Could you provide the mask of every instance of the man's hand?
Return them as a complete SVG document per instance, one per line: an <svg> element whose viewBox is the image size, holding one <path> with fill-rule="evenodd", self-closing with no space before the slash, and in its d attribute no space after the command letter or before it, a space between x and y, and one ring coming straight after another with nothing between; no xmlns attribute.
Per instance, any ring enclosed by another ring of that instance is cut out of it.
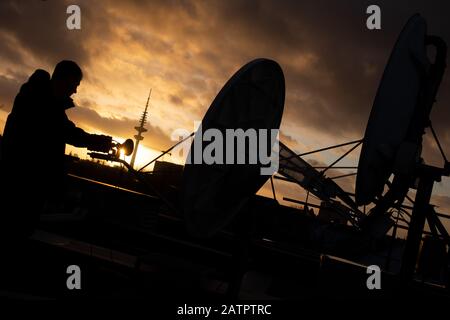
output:
<svg viewBox="0 0 450 320"><path fill-rule="evenodd" d="M88 150L101 152L105 153L109 152L112 146L112 137L110 136L102 135L90 134L89 139Z"/></svg>

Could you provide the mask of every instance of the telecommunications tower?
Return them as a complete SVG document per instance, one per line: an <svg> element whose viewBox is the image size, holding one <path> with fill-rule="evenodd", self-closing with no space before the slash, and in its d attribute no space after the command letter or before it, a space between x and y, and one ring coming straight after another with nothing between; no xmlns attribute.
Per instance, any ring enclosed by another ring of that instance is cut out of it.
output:
<svg viewBox="0 0 450 320"><path fill-rule="evenodd" d="M148 131L145 127L145 125L147 121L147 111L151 94L152 90L151 88L149 94L147 101L144 112L143 113L140 120L139 124L140 125L135 127L136 131L137 131L137 135L134 136L136 140L135 141L135 147L132 156L130 164L130 165L133 169L139 144L144 138L141 134Z"/></svg>

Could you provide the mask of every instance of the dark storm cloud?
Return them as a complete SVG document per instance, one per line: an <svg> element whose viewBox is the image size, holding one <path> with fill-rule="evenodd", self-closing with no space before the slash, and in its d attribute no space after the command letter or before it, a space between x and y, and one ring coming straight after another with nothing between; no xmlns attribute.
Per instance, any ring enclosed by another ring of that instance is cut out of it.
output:
<svg viewBox="0 0 450 320"><path fill-rule="evenodd" d="M85 125L95 128L101 131L115 136L128 137L132 137L135 133L133 128L137 125L136 120L125 118L113 118L103 117L90 107L78 107L69 113L71 120L81 127ZM147 123L146 127L148 132L145 136L144 144L157 150L163 150L174 144L166 134L158 127ZM85 101L84 105L89 105Z"/></svg>
<svg viewBox="0 0 450 320"><path fill-rule="evenodd" d="M81 32L70 32L66 27L66 20L68 16L66 13L67 4L63 1L0 1L0 28L3 33L13 35L19 48L31 52L46 62L53 62L62 57L70 57L78 61L83 61L87 58L86 53L79 44L82 40L80 36ZM22 55L21 59L26 63L28 63Z"/></svg>
<svg viewBox="0 0 450 320"><path fill-rule="evenodd" d="M423 1L377 1L382 11L382 31L368 31L365 25L367 16L365 12L371 1L347 1L343 2L317 1L211 1L187 5L191 10L185 10L186 2L135 2L135 7L130 9L145 14L146 10L158 10L157 18L148 23L158 27L164 32L177 32L183 36L176 39L180 41L185 37L192 43L198 43L202 49L192 62L209 72L207 76L226 80L226 76L248 60L260 56L264 56L276 59L284 69L287 87L287 95L284 122L294 123L306 129L311 128L334 135L362 137L380 79L392 47L401 28L412 14L419 12L428 20L430 33L437 33L450 43L450 22L446 14L450 6L446 1L431 3ZM447 134L446 125L450 118L443 108L435 108L434 114L437 126L442 129L444 138ZM195 17L204 23L182 23L183 28L171 23L172 18L163 19L171 12L187 19ZM296 58L300 58L312 55L311 61L306 60L304 65L296 63ZM447 75L440 91L448 91L449 81ZM442 101L450 101L449 95L440 93Z"/></svg>
<svg viewBox="0 0 450 320"><path fill-rule="evenodd" d="M432 4L396 1L395 5L391 2L377 2L382 8L382 31L370 31L365 28L365 9L369 3L340 2L324 5L329 10L318 11L319 5L310 5L310 11L298 9L294 12L310 12L300 18L311 34L304 36L308 39L305 48L319 57L312 69L316 75L293 69L285 71L288 85L286 112L285 116L306 126L336 134L351 134L355 137L362 136L366 124L377 87L392 47L399 32L409 16L416 12L422 12L427 19L431 32L435 31L448 42L450 41L450 22L447 18L444 7L450 7L446 2ZM436 120L445 125L450 119L448 114ZM441 91L448 91L448 75L441 88ZM299 96L290 95L289 90L299 90ZM302 91L308 97L302 99Z"/></svg>
<svg viewBox="0 0 450 320"><path fill-rule="evenodd" d="M27 58L31 56L39 62L46 64L52 68L57 62L63 59L76 60L82 67L88 65L91 58L90 51L87 47L86 40L100 35L105 42L110 34L108 18L103 11L104 7L97 2L81 0L74 2L66 0L59 1L51 0L46 1L38 0L1 0L0 5L0 40L3 44L0 48L0 56L19 66L32 68L43 67L34 65L36 60L31 61ZM70 4L78 4L81 10L81 30L69 30L66 25L66 21L69 16L66 11Z"/></svg>
<svg viewBox="0 0 450 320"><path fill-rule="evenodd" d="M365 27L366 7L373 2L366 1L356 2L303 1L281 2L261 1L258 6L231 4L227 1L221 5L229 7L223 16L239 25L243 36L250 45L264 43L268 54L276 58L284 69L287 87L284 121L293 122L306 129L311 128L333 135L358 138L363 135L374 97L386 63L399 32L409 17L418 11L428 20L429 34L437 34L450 44L450 21L447 15L450 5L447 1L432 2L414 1L377 2L382 11L382 30L370 31ZM449 129L450 114L444 106L450 104L450 78L447 72L443 81L438 98L439 103L434 107L432 118L441 135L441 140L445 146L450 147ZM302 57L305 53L312 54L315 58L303 68L296 67L290 60L297 55ZM251 23L258 23L259 28Z"/></svg>

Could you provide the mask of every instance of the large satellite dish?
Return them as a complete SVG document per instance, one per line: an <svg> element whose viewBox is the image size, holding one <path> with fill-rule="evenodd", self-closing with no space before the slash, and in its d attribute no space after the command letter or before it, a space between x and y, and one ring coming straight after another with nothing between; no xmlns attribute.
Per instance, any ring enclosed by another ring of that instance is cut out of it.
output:
<svg viewBox="0 0 450 320"><path fill-rule="evenodd" d="M382 194L386 182L393 172L398 150L409 137L411 126L418 107L419 96L421 92L421 85L430 64L426 54L425 38L426 34L426 21L419 15L414 15L409 20L400 34L394 47L383 75L376 95L365 133L364 140L359 160L355 194L357 205L365 205L371 203ZM409 142L409 151L412 158L420 156L420 146L412 138Z"/></svg>
<svg viewBox="0 0 450 320"><path fill-rule="evenodd" d="M432 128L430 113L445 70L447 49L446 43L439 37L426 35L426 20L417 14L410 18L400 34L389 59L376 95L364 137L358 168L355 193L357 205L375 203L368 220L369 228L372 220L382 216L392 207L401 205L410 188L417 188L414 204L409 224L407 240L402 261L401 274L407 279L413 279L416 263L426 219L430 222L435 214L430 203L434 183L441 180L441 177L450 175L450 166L433 130L431 130L441 150L445 164L442 168L426 165L421 157L422 137L427 127ZM435 47L435 54L433 63L427 58L427 48L430 44ZM383 194L385 185L389 185L389 190ZM389 183L390 174L394 175L393 181Z"/></svg>
<svg viewBox="0 0 450 320"><path fill-rule="evenodd" d="M184 213L188 229L191 234L198 236L211 236L229 223L245 206L249 198L259 190L269 177L261 175L261 165L223 164L191 164L187 162L184 169L183 178L183 203ZM258 59L248 63L235 73L218 94L212 103L201 123L203 132L209 129L217 129L223 132L227 129L279 129L284 108L285 92L285 84L284 77L281 67L274 61L266 59ZM195 152L195 147L200 143L204 149L207 145L199 141L202 137L196 134L190 150L189 160ZM248 148L244 151L248 153Z"/></svg>

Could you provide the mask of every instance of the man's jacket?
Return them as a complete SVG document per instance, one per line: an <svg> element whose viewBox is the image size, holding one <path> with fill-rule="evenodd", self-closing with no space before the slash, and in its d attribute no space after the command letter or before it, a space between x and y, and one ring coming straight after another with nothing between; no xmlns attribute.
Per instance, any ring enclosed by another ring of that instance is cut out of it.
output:
<svg viewBox="0 0 450 320"><path fill-rule="evenodd" d="M89 134L77 127L68 118L65 112L68 108L74 107L73 100L69 97L62 100L54 97L51 90L49 73L43 70L38 69L31 76L26 83L22 85L14 101L13 109L6 122L2 144L2 165L5 177L9 183L32 186L34 188L43 188L47 191L61 189L64 173L64 156L66 143L79 147L84 147L94 150L107 152L111 144L111 137Z"/></svg>

